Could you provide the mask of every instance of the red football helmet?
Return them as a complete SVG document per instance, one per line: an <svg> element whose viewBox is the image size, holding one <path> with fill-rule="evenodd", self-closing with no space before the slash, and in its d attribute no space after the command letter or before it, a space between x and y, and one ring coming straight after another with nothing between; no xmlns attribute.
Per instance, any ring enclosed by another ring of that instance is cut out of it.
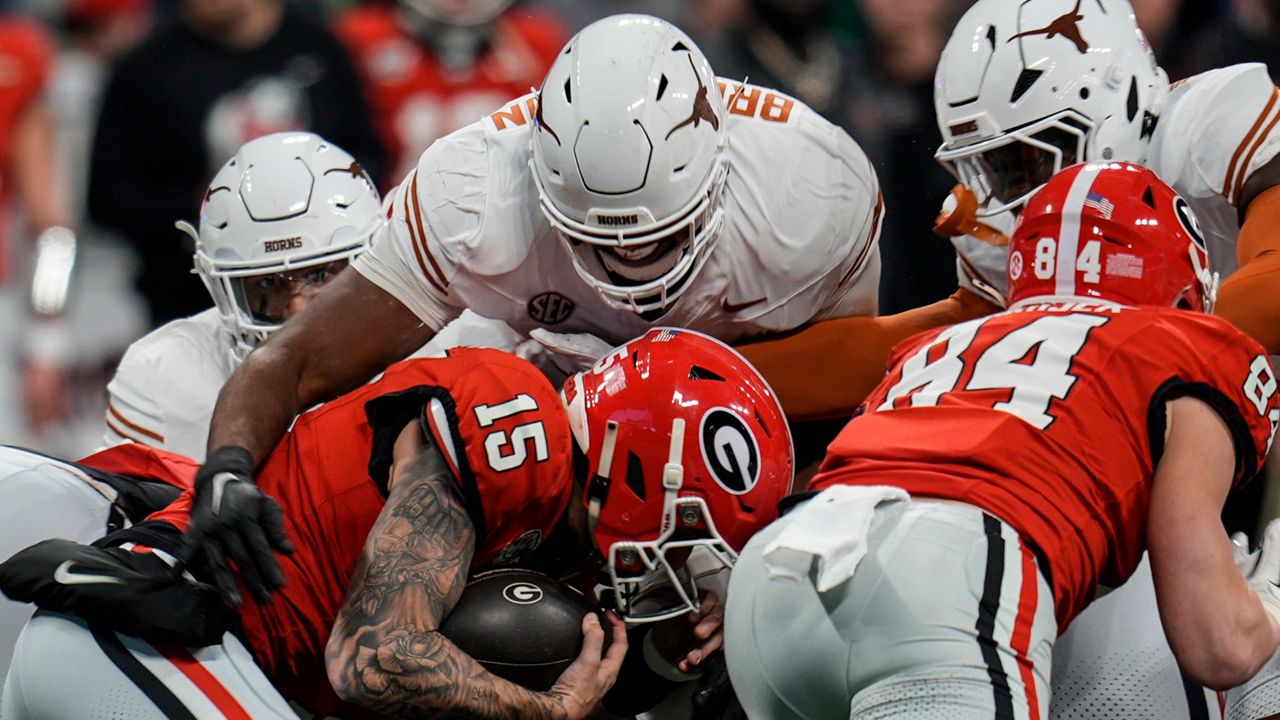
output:
<svg viewBox="0 0 1280 720"><path fill-rule="evenodd" d="M1123 161L1078 164L1057 174L1029 200L1011 237L1008 260L1009 304L1036 297L1075 297L1096 298L1129 305L1174 306L1211 313L1217 289L1217 275L1211 273L1204 239L1188 203L1149 169Z"/></svg>
<svg viewBox="0 0 1280 720"><path fill-rule="evenodd" d="M620 613L631 622L649 622L676 616L698 608L697 573L683 563L694 548L705 548L717 571L731 566L749 537L777 517L777 503L789 492L794 470L792 442L785 416L770 386L742 356L723 343L687 329L656 329L610 352L591 369L568 378L562 391L574 436L587 461L588 484L584 493L592 538L605 560Z"/></svg>

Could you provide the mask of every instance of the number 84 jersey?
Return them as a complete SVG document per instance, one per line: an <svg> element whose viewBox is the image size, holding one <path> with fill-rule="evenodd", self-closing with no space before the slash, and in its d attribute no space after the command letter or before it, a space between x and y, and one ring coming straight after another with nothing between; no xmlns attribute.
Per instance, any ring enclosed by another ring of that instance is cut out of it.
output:
<svg viewBox="0 0 1280 720"><path fill-rule="evenodd" d="M919 335L896 347L888 375L832 445L811 490L838 484L891 484L918 496L954 499L983 508L1011 525L1049 561L1060 630L1090 601L1099 582L1118 585L1134 571L1145 548L1146 515L1153 476L1164 442L1166 401L1185 395L1201 399L1219 413L1232 434L1237 455L1235 484L1249 480L1263 462L1279 417L1276 379L1263 348L1218 317L1167 308L1132 308L1096 302L1023 302L1007 312Z"/></svg>

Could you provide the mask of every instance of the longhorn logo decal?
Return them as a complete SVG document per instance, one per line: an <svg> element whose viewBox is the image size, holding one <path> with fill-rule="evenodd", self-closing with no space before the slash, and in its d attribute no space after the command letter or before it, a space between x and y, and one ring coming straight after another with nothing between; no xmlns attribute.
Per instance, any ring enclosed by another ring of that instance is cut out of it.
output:
<svg viewBox="0 0 1280 720"><path fill-rule="evenodd" d="M708 89L703 83L690 54L688 58L698 84L698 89L695 95L692 110L689 117L672 127L664 139L668 139L676 130L691 124L696 128L703 119L708 122L712 128L718 130L719 122L708 96Z"/></svg>
<svg viewBox="0 0 1280 720"><path fill-rule="evenodd" d="M1089 45L1083 37L1078 24L1085 18L1080 12L1081 0L1077 0L1074 9L1056 18L1047 25L1041 28L1024 31L1014 35L1006 42L1011 42L1016 39L1034 35L1044 35L1048 40L1060 35L1074 44L1079 53L1083 54L1089 49Z"/></svg>

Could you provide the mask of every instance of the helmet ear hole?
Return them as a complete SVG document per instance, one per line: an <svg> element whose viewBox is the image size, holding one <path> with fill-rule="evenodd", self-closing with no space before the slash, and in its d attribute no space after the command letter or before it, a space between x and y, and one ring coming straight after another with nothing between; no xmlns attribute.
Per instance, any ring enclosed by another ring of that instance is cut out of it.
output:
<svg viewBox="0 0 1280 720"><path fill-rule="evenodd" d="M724 382L725 378L711 370L694 364L690 369L688 376L690 380L711 380Z"/></svg>
<svg viewBox="0 0 1280 720"><path fill-rule="evenodd" d="M773 435L761 414L758 407L753 409L753 418L757 424L765 434L766 436L771 437Z"/></svg>
<svg viewBox="0 0 1280 720"><path fill-rule="evenodd" d="M1142 196L1142 201L1152 209L1156 208L1152 187L1148 186L1145 190Z"/></svg>
<svg viewBox="0 0 1280 720"><path fill-rule="evenodd" d="M647 494L642 463L640 457L634 452L628 451L628 459L626 476L625 481L627 486L643 503L647 498Z"/></svg>
<svg viewBox="0 0 1280 720"><path fill-rule="evenodd" d="M1031 87L1043 73L1043 71L1029 68L1024 68L1019 75L1011 93L1010 99L1010 103L1016 103Z"/></svg>

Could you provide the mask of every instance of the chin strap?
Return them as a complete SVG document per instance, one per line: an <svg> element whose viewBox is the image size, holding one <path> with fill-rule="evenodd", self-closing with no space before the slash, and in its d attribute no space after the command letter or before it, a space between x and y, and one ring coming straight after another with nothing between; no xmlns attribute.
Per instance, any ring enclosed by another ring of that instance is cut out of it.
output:
<svg viewBox="0 0 1280 720"><path fill-rule="evenodd" d="M1009 238L995 228L977 219L978 203L976 196L968 187L962 184L956 184L952 189L935 221L934 232L942 237L950 238L968 235L996 246L1008 246Z"/></svg>
<svg viewBox="0 0 1280 720"><path fill-rule="evenodd" d="M590 534L594 538L599 519L601 508L607 494L610 478L612 461L615 450L619 426L616 421L608 420L606 424L601 447L601 459L596 473L591 482L587 491L588 527Z"/></svg>
<svg viewBox="0 0 1280 720"><path fill-rule="evenodd" d="M681 462L685 429L685 421L681 418L675 418L672 423L671 438L667 463L664 466L662 480L664 491L664 502L662 526L660 535L667 532L675 521L673 509L679 491L683 484L683 467Z"/></svg>
<svg viewBox="0 0 1280 720"><path fill-rule="evenodd" d="M685 421L681 418L675 418L672 423L671 440L669 451L668 460L664 467L663 480L664 489L669 493L678 491L683 483L683 467L681 463L683 448Z"/></svg>

